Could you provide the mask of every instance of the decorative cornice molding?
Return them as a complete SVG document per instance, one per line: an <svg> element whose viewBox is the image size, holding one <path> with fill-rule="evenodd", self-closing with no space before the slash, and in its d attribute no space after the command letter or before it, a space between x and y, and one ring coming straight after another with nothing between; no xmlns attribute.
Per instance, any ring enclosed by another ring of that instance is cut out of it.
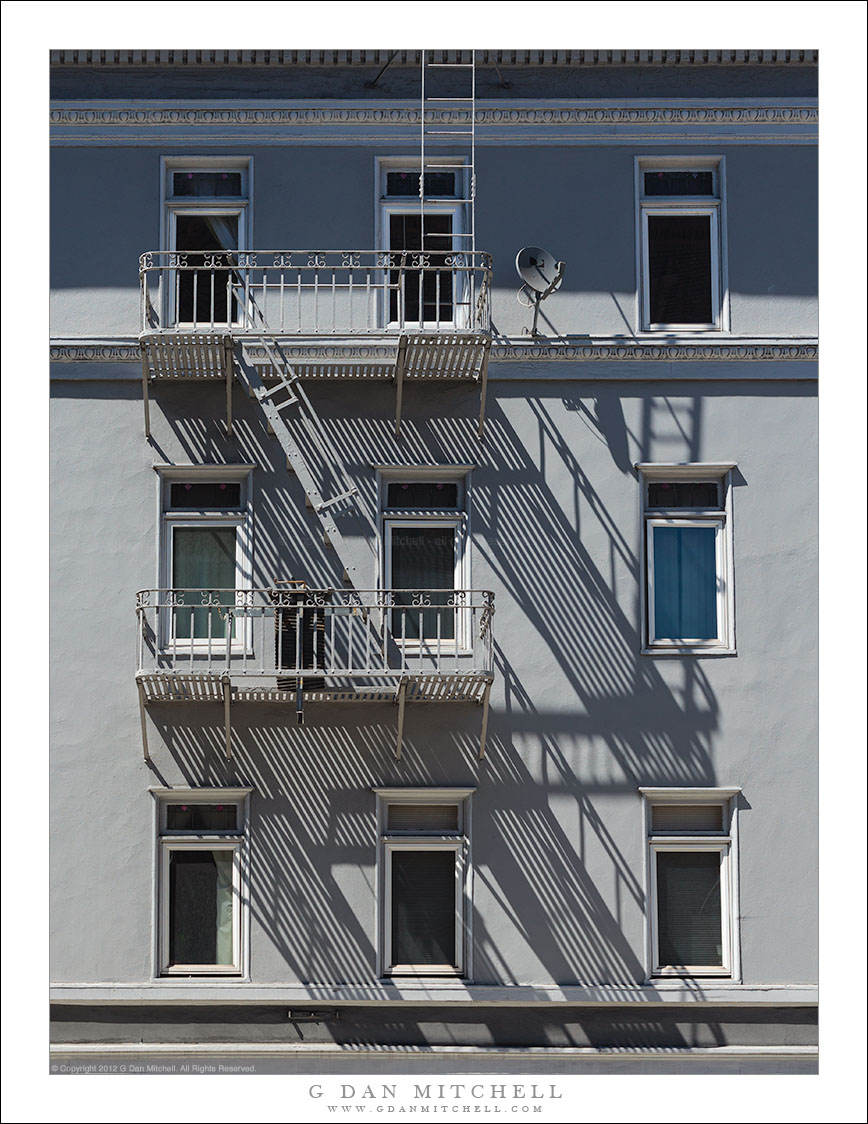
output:
<svg viewBox="0 0 868 1124"><path fill-rule="evenodd" d="M138 343L119 343L105 344L69 341L61 343L52 343L49 348L51 363L85 362L92 363L141 362L141 350Z"/></svg>
<svg viewBox="0 0 868 1124"><path fill-rule="evenodd" d="M502 341L493 343L490 356L492 362L668 362L693 361L761 362L814 361L818 359L818 343L814 340L788 341L678 341L652 342L567 340ZM345 342L332 341L293 343L290 337L281 341L283 352L290 361L325 366L330 363L385 363L394 360L397 341ZM50 361L56 363L96 363L141 362L141 352L137 341L101 343L97 341L65 341L51 342ZM251 341L246 348L253 359L263 360L267 357L264 348Z"/></svg>
<svg viewBox="0 0 868 1124"><path fill-rule="evenodd" d="M420 125L419 106L342 106L335 105L275 106L271 103L258 106L220 105L186 107L145 104L133 106L105 106L57 105L50 110L51 125L71 127L238 126L320 127L331 126L368 127L372 126L403 127ZM567 126L632 125L651 126L816 125L819 117L816 104L750 104L686 102L681 104L635 105L597 104L548 106L512 105L478 106L474 118L477 126ZM445 125L468 124L468 110L427 111L425 121Z"/></svg>
<svg viewBox="0 0 868 1124"><path fill-rule="evenodd" d="M531 341L492 345L490 356L492 361L521 362L531 361L560 362L615 361L667 362L680 361L770 361L815 360L819 356L817 343L768 343L668 342L664 343L608 342L597 341L580 343L563 341L549 342Z"/></svg>
<svg viewBox="0 0 868 1124"><path fill-rule="evenodd" d="M50 50L50 64L54 67L201 67L238 66L351 68L383 66L388 62L395 66L420 66L420 50L241 50L140 50L117 49L113 50ZM546 50L476 49L476 65L545 68L620 66L721 66L743 65L774 66L817 66L819 51L774 49L756 50L717 49L713 50ZM471 62L471 50L437 51L438 61Z"/></svg>

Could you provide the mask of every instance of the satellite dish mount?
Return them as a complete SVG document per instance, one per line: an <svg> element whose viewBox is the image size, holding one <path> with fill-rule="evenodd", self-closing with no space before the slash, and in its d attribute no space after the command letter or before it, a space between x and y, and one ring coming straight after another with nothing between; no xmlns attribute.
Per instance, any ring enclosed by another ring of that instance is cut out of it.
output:
<svg viewBox="0 0 868 1124"><path fill-rule="evenodd" d="M533 323L530 333L534 337L540 334L537 329L540 303L559 287L564 275L565 263L554 259L553 255L539 247L527 246L520 250L516 258L516 268L523 284L517 295L517 300L525 307L533 307L534 311Z"/></svg>

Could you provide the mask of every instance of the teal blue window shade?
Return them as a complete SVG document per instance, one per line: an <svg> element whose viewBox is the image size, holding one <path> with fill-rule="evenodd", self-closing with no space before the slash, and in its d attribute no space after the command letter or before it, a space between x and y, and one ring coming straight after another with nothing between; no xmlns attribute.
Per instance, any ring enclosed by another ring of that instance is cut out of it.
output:
<svg viewBox="0 0 868 1124"><path fill-rule="evenodd" d="M233 850L176 850L169 855L169 964L231 966L233 962L233 888L232 884Z"/></svg>
<svg viewBox="0 0 868 1124"><path fill-rule="evenodd" d="M393 633L397 638L420 639L420 621L423 638L436 639L439 621L439 638L451 640L455 638L455 612L453 608L437 609L453 597L455 576L455 527L428 527L395 525L391 537L391 579L395 594L395 604L411 608L393 611ZM423 590L443 591L422 594L421 599L429 603L431 607L415 607L414 602L421 598L412 591Z"/></svg>
<svg viewBox="0 0 868 1124"><path fill-rule="evenodd" d="M221 605L234 605L234 591L236 584L236 529L232 527L202 527L188 528L174 527L173 532L172 587L177 590L224 590L217 596ZM191 639L199 639L223 639L226 635L226 617L219 608L193 607L201 599L196 591L183 594L186 606L174 609L174 635L179 639Z"/></svg>
<svg viewBox="0 0 868 1124"><path fill-rule="evenodd" d="M716 553L715 548L716 527L657 527L652 529L653 540L654 610L654 639L715 639L718 635Z"/></svg>
<svg viewBox="0 0 868 1124"><path fill-rule="evenodd" d="M657 866L656 888L657 892L659 966L676 967L704 966L717 967L723 966L720 872L720 851L673 852L659 851L656 858Z"/></svg>
<svg viewBox="0 0 868 1124"><path fill-rule="evenodd" d="M456 964L455 924L456 881L456 856L453 850L409 851L395 850L392 855L392 963L397 964L452 966Z"/></svg>

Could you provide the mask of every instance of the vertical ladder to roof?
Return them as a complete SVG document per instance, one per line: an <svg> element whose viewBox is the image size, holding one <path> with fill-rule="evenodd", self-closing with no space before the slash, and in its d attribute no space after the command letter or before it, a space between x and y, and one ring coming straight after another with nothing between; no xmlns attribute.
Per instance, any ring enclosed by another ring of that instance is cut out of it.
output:
<svg viewBox="0 0 868 1124"><path fill-rule="evenodd" d="M465 230L453 233L457 249L473 251L475 247L475 205L476 187L475 150L476 50L454 52L456 59L462 60L467 53L470 61L448 61L450 53L422 50L421 55L420 176L421 242L424 250L426 207L425 172L455 170L456 164L438 161L438 154L448 153L450 157L463 157L465 171L461 182L466 184L466 193L454 200L464 207L467 225ZM449 87L449 97L440 92L449 71L457 76L454 93Z"/></svg>

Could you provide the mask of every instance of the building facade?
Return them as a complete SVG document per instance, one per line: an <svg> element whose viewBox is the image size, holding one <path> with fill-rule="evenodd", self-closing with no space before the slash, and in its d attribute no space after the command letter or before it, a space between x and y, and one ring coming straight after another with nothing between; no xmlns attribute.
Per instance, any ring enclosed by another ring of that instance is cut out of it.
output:
<svg viewBox="0 0 868 1124"><path fill-rule="evenodd" d="M57 1057L255 1056L287 1071L812 1072L816 1064L816 52L464 52L54 52L52 58L52 1040Z"/></svg>

